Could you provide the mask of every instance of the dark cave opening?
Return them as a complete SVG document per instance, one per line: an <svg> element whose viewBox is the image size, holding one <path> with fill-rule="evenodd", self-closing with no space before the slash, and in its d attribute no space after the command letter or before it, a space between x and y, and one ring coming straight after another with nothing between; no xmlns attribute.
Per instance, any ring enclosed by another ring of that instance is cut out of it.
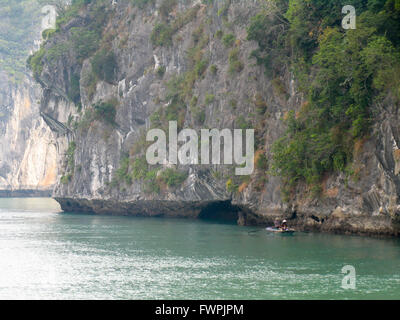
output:
<svg viewBox="0 0 400 320"><path fill-rule="evenodd" d="M232 205L230 201L215 201L217 202L212 202L202 209L198 217L199 219L204 220L209 220L223 222L234 223L236 224L239 218L239 213L240 209L236 206Z"/></svg>

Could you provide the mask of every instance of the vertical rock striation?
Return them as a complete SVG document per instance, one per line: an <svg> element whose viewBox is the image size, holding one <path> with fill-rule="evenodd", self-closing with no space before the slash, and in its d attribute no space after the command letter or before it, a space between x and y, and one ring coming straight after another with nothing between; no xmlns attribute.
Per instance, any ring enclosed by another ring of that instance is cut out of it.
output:
<svg viewBox="0 0 400 320"><path fill-rule="evenodd" d="M9 82L6 74L0 72L0 133L1 137L0 144L0 190L5 190L17 192L22 190L31 191L36 195L44 194L50 194L57 180L57 153L55 143L54 135L40 115L39 104L39 100L41 91L37 84L29 77L25 77L22 83L14 84Z"/></svg>
<svg viewBox="0 0 400 320"><path fill-rule="evenodd" d="M0 33L0 38L2 45L0 56L0 188L0 196L27 196L50 195L57 180L58 171L56 143L55 136L40 114L40 102L42 91L40 87L29 74L24 66L28 57L28 52L36 46L35 42L39 39L41 29L40 4L34 1L10 1L0 9L1 24L3 29Z"/></svg>

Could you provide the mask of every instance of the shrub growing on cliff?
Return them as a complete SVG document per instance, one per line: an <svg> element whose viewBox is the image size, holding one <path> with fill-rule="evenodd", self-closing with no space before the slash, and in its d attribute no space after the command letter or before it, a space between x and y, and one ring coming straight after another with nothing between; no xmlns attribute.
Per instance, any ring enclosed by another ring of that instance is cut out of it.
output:
<svg viewBox="0 0 400 320"><path fill-rule="evenodd" d="M37 81L43 70L44 65L43 58L46 52L44 49L45 48L40 48L37 52L30 56L27 61L28 65L32 71L34 76Z"/></svg>
<svg viewBox="0 0 400 320"><path fill-rule="evenodd" d="M145 157L140 157L135 159L132 165L132 178L135 180L143 180L146 176L148 169L148 164Z"/></svg>
<svg viewBox="0 0 400 320"><path fill-rule="evenodd" d="M151 40L154 46L168 46L172 45L172 39L173 31L170 26L164 23L158 23L154 28L151 35Z"/></svg>
<svg viewBox="0 0 400 320"><path fill-rule="evenodd" d="M93 73L100 79L109 83L113 83L115 81L118 67L117 59L113 51L107 51L106 49L102 49L94 55L91 62L92 68Z"/></svg>
<svg viewBox="0 0 400 320"><path fill-rule="evenodd" d="M98 30L94 30L84 27L75 27L71 29L73 46L79 60L82 61L87 58L91 55L98 49L101 38L101 32Z"/></svg>
<svg viewBox="0 0 400 320"><path fill-rule="evenodd" d="M118 183L116 182L124 182L129 185L132 184L132 180L130 175L129 174L129 169L130 161L129 156L124 155L121 159L120 161L120 165L116 172L114 179L114 185Z"/></svg>
<svg viewBox="0 0 400 320"><path fill-rule="evenodd" d="M240 61L239 56L239 49L237 48L233 49L232 49L229 54L229 73L232 74L238 73L242 71L244 67L244 65L242 61Z"/></svg>
<svg viewBox="0 0 400 320"><path fill-rule="evenodd" d="M47 62L51 63L52 64L56 63L58 60L59 59L65 56L65 55L68 51L70 46L69 42L64 42L66 43L59 43L55 44L47 50L46 57Z"/></svg>
<svg viewBox="0 0 400 320"><path fill-rule="evenodd" d="M71 142L67 150L66 155L68 167L72 172L74 171L75 159L76 144L75 142Z"/></svg>
<svg viewBox="0 0 400 320"><path fill-rule="evenodd" d="M68 89L68 98L72 101L77 105L80 103L80 79L78 75L74 73L74 74L71 75L71 78L70 83Z"/></svg>
<svg viewBox="0 0 400 320"><path fill-rule="evenodd" d="M215 95L214 94L210 94L208 92L205 96L205 104L208 105L214 102L215 99Z"/></svg>
<svg viewBox="0 0 400 320"><path fill-rule="evenodd" d="M223 32L222 30L217 30L215 34L215 36L219 39L221 39L222 38L224 33Z"/></svg>
<svg viewBox="0 0 400 320"><path fill-rule="evenodd" d="M168 23L163 22L156 24L152 32L151 36L151 40L154 46L172 46L172 36L179 30L188 23L194 19L200 7L198 4L184 12L180 13L172 22Z"/></svg>
<svg viewBox="0 0 400 320"><path fill-rule="evenodd" d="M202 109L196 106L191 108L192 116L195 123L195 124L199 125L203 125L206 119L206 114L205 110Z"/></svg>
<svg viewBox="0 0 400 320"><path fill-rule="evenodd" d="M265 66L267 74L271 74L282 67L282 65L288 60L287 37L288 22L285 17L285 13L287 9L287 4L281 4L285 1L275 1L277 5L261 11L252 18L247 29L248 34L247 39L256 41L260 45L258 49L253 51L251 55L252 57L256 58L258 64Z"/></svg>
<svg viewBox="0 0 400 320"><path fill-rule="evenodd" d="M56 26L56 32L59 32L60 30L61 25L67 23L72 19L77 16L80 10L85 6L92 2L91 0L72 0L74 1L70 1L70 5L66 6L63 10L58 10L59 16L57 17ZM44 6L44 4L49 4L49 2L47 1L42 1Z"/></svg>
<svg viewBox="0 0 400 320"><path fill-rule="evenodd" d="M69 145L65 155L67 163L66 162L67 167L64 169L66 169L68 173L66 173L61 177L60 182L63 184L67 184L72 181L73 176L75 168L75 156L76 144L73 140Z"/></svg>
<svg viewBox="0 0 400 320"><path fill-rule="evenodd" d="M232 47L235 42L236 38L235 35L231 34L226 34L222 37L222 41L225 47L227 48Z"/></svg>
<svg viewBox="0 0 400 320"><path fill-rule="evenodd" d="M166 67L164 66L159 66L156 70L156 75L157 73L158 77L162 78L164 75L166 71Z"/></svg>
<svg viewBox="0 0 400 320"><path fill-rule="evenodd" d="M156 193L154 194L159 194L161 190L161 189L157 181L155 180L149 180L151 181L147 181L144 186L144 192L149 194Z"/></svg>
<svg viewBox="0 0 400 320"><path fill-rule="evenodd" d="M237 117L235 121L235 128L245 130L251 128L251 123L247 121L245 117L241 115L242 116Z"/></svg>
<svg viewBox="0 0 400 320"><path fill-rule="evenodd" d="M71 173L66 175L65 175L61 177L60 182L63 184L67 184L71 182L72 180L73 175Z"/></svg>
<svg viewBox="0 0 400 320"><path fill-rule="evenodd" d="M218 71L218 67L217 66L213 64L212 66L211 64L210 70L213 75L216 75Z"/></svg>
<svg viewBox="0 0 400 320"><path fill-rule="evenodd" d="M186 179L187 178L187 174L183 172L181 172L175 169L169 168L163 171L162 171L160 175L159 176L159 180L164 183L169 187L177 187L181 185Z"/></svg>
<svg viewBox="0 0 400 320"><path fill-rule="evenodd" d="M223 4L222 3L222 7L218 10L218 16L225 18L228 14L228 13L232 0L225 0Z"/></svg>
<svg viewBox="0 0 400 320"><path fill-rule="evenodd" d="M264 152L261 151L261 152L256 153L255 161L255 165L257 169L264 171L266 171L268 168L268 160Z"/></svg>
<svg viewBox="0 0 400 320"><path fill-rule="evenodd" d="M94 116L96 120L102 121L111 125L115 125L116 109L117 104L118 106L118 100L114 98L106 102L101 102L95 105L94 108Z"/></svg>
<svg viewBox="0 0 400 320"><path fill-rule="evenodd" d="M228 179L228 181L226 183L226 188L227 192L231 193L235 193L237 192L239 187L238 185L234 183L233 179Z"/></svg>
<svg viewBox="0 0 400 320"><path fill-rule="evenodd" d="M45 41L49 39L51 36L55 34L56 30L54 29L47 29L42 32L42 37Z"/></svg>

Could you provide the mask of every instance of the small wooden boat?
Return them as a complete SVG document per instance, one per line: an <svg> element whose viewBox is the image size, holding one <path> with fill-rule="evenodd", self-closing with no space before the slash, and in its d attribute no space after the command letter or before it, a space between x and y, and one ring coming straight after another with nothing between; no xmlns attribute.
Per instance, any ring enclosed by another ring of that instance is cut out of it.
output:
<svg viewBox="0 0 400 320"><path fill-rule="evenodd" d="M278 233L283 234L292 234L296 231L295 230L291 229L285 229L285 230L280 228L274 227L267 227L266 230L270 232Z"/></svg>

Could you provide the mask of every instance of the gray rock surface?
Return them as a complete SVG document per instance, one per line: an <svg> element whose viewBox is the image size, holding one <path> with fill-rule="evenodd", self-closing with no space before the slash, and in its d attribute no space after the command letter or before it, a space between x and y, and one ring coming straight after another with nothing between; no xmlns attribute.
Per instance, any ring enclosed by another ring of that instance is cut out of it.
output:
<svg viewBox="0 0 400 320"><path fill-rule="evenodd" d="M251 125L257 129L263 143L257 147L266 151L267 159L271 159L271 147L274 141L281 136L285 129L283 119L289 110L298 110L305 100L296 89L296 83L288 69L282 73L286 76L279 78L283 90L278 90L262 68L248 57L258 44L246 40L246 24L259 8L259 1L231 1L226 20L218 13L224 2L215 0L212 7L203 5L201 1L181 1L170 14L175 16L197 5L198 9L194 18L173 35L173 44L169 47L155 47L151 41L151 33L158 20L160 0L144 9L134 7L126 1L116 1L104 33L112 38L112 49L118 60L118 74L115 83L98 82L92 97L82 82L90 75L91 64L87 59L81 68L73 52L68 52L52 66L45 65L40 80L44 90L40 111L56 124L64 124L68 131L61 126L51 125L57 137L57 149L59 157L65 153L71 140L75 142L74 171L67 183L58 182L53 195L65 210L119 214L185 217L201 217L210 213L210 208L230 210L236 214L230 217L245 225L269 225L276 219L289 218L289 225L304 230L382 235L398 235L400 218L400 176L400 128L399 115L389 96L382 105L376 105L379 117L370 136L357 147L354 164L358 179L349 179L343 174L328 176L324 179L322 196L317 199L312 198L306 186L299 186L290 202L283 201L281 194L281 180L256 169L249 181L242 183L237 193L227 192L226 181L233 176L232 166L179 166L179 169L187 173L188 178L178 188L163 188L157 193L145 193L143 181L134 181L132 185L112 186L112 180L118 168L123 154L129 153L143 131L149 128L151 115L160 108L166 108L166 82L176 74L181 74L190 69L187 53L195 44L195 34L202 28L209 39L202 53L208 58L208 70L194 83L193 92L205 113L205 124L197 125L189 106L184 115L184 128L234 128L240 116L250 118ZM96 119L84 131L67 125L69 117L81 122L85 112L95 104L116 97L119 103L116 115L117 125L113 127ZM234 34L243 68L239 73L229 72L229 50L216 35L219 30ZM82 111L66 98L71 74L80 73ZM85 11L49 42L61 42L68 38L70 27L85 24ZM261 117L256 110L257 100L265 102L266 112ZM65 158L60 169L68 173L70 169ZM165 66L165 73L161 76L156 72L160 66ZM211 102L205 103L205 95L215 95ZM217 72L210 71L213 64Z"/></svg>

